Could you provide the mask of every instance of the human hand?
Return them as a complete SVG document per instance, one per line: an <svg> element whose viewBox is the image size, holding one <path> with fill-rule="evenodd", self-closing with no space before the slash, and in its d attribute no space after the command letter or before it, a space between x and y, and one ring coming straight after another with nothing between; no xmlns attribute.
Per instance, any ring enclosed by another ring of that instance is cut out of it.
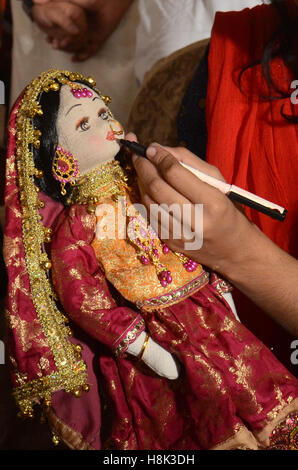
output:
<svg viewBox="0 0 298 470"><path fill-rule="evenodd" d="M41 0L34 0L35 5L32 8L32 17L34 21L42 31L46 34L48 43L49 41L54 49L61 49L70 52L80 51L87 31L87 21L85 13L83 9L66 1L60 2L54 6L52 2L45 2L41 3Z"/></svg>
<svg viewBox="0 0 298 470"><path fill-rule="evenodd" d="M158 344L151 338L149 338L148 344L143 355L142 359L147 365L149 367L160 376L165 377L171 380L177 379L179 375L177 363L176 362L171 354ZM136 340L128 346L127 352L135 356L139 355L141 351L146 337L146 333L142 332Z"/></svg>
<svg viewBox="0 0 298 470"><path fill-rule="evenodd" d="M122 17L132 2L132 0L69 0L69 5L76 6L85 12L88 23L88 27L84 34L84 41L81 42L79 50L77 44L69 37L58 38L49 36L49 40L54 47L61 49L70 51L70 47L77 46L73 50L75 54L72 59L75 61L83 61L95 54L116 28ZM34 0L35 4L46 5L51 5L63 3L63 0Z"/></svg>
<svg viewBox="0 0 298 470"><path fill-rule="evenodd" d="M159 235L168 228L168 239L162 238L173 251L183 252L189 257L229 278L231 267L243 263L247 256L247 249L257 228L243 215L227 197L215 188L201 181L189 171L180 165L180 161L219 179L224 180L218 169L201 160L185 148L170 148L152 144L147 152L149 161L141 157L134 156L133 161L138 177L138 183L143 203L149 211L153 204L165 204L170 207L174 203L180 210L173 215L169 215L170 222L166 228L161 217L158 222L158 231ZM192 240L184 238L186 221L183 217L183 212L186 205L190 208L191 217L187 229L194 235ZM203 238L203 244L201 248L185 249L186 244L200 238L202 232ZM173 228L178 222L182 228L182 236L178 239L173 236ZM195 207L199 204L203 204L203 230ZM129 134L125 137L129 140L137 140L133 134Z"/></svg>

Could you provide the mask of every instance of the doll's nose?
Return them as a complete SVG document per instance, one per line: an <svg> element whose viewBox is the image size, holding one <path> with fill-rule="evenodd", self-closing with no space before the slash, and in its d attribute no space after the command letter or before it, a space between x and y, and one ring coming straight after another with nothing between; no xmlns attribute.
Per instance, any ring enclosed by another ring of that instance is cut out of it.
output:
<svg viewBox="0 0 298 470"><path fill-rule="evenodd" d="M115 135L122 135L124 133L124 129L123 128L119 122L115 120L110 120L109 123L109 125L111 129Z"/></svg>

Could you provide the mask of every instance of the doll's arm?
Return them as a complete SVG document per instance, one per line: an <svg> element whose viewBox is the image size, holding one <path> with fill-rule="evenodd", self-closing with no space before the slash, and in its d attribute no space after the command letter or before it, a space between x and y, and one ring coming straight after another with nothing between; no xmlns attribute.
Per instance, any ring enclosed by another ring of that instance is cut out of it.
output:
<svg viewBox="0 0 298 470"><path fill-rule="evenodd" d="M95 221L91 215L87 214L85 206L73 206L68 213L64 213L60 219L52 241L51 253L52 265L52 277L54 286L65 311L75 323L82 327L85 331L112 349L117 355L122 354L126 351L135 356L139 356L143 351L142 360L158 374L173 380L178 377L177 367L172 355L150 338L145 350L142 350L145 338L145 324L140 314L127 307L119 307L111 295L104 275L99 268L99 264L94 251L90 243L94 237Z"/></svg>
<svg viewBox="0 0 298 470"><path fill-rule="evenodd" d="M54 286L65 311L71 319L89 334L113 350L116 355L123 354L130 343L134 341L145 328L144 321L139 313L125 306L118 306L110 293L105 277L101 271L93 249L90 244L94 236L94 217L88 214L84 206L72 206L69 211L65 211L59 220L51 245L52 277Z"/></svg>

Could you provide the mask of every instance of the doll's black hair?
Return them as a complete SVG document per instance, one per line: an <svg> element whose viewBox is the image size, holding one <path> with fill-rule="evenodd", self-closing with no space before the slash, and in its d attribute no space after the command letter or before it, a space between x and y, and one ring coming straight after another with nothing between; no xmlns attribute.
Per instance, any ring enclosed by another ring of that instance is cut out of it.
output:
<svg viewBox="0 0 298 470"><path fill-rule="evenodd" d="M61 193L61 184L53 177L52 168L53 161L58 143L58 139L56 127L56 123L60 101L60 91L42 92L39 101L43 114L35 117L33 121L34 128L41 131L40 141L40 145L39 149L34 149L33 153L35 166L38 170L42 170L43 174L43 178L36 178L36 183L39 188L49 196L54 199L65 204L66 199L69 197L71 190L70 185L66 185L66 194L64 197Z"/></svg>
<svg viewBox="0 0 298 470"><path fill-rule="evenodd" d="M271 4L275 7L279 15L280 20L280 24L265 46L262 58L256 61L252 64L247 65L241 72L239 76L239 82L241 88L241 80L245 71L256 65L261 64L264 76L271 92L270 96L261 97L269 100L281 100L290 97L291 94L286 93L278 87L272 76L271 65L273 59L277 57L282 58L285 64L292 72L295 79L298 75L298 5L293 0L290 11L289 7L288 0L271 0ZM289 116L284 113L284 106L281 106L281 115L288 121L297 124L298 120L298 116Z"/></svg>

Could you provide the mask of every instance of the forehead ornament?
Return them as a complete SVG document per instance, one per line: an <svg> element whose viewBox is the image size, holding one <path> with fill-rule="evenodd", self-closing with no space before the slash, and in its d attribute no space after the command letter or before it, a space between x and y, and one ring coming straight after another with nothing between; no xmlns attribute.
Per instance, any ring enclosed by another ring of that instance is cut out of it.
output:
<svg viewBox="0 0 298 470"><path fill-rule="evenodd" d="M77 88L72 88L71 93L72 91L73 96L77 98L87 98L85 97L91 98L93 95L92 91L91 91L86 88L82 88L76 89Z"/></svg>

